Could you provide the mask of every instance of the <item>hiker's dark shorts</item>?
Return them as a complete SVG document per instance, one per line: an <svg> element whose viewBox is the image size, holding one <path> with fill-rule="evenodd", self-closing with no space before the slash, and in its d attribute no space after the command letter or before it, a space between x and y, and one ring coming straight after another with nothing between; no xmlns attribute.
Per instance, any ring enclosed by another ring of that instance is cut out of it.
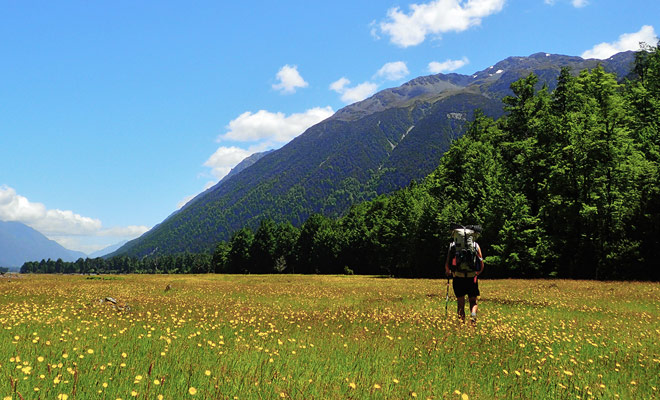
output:
<svg viewBox="0 0 660 400"><path fill-rule="evenodd" d="M459 277L453 277L453 287L454 293L458 298L468 295L468 297L476 297L480 295L480 292L478 286L478 280L476 284L474 281L474 277L465 278Z"/></svg>

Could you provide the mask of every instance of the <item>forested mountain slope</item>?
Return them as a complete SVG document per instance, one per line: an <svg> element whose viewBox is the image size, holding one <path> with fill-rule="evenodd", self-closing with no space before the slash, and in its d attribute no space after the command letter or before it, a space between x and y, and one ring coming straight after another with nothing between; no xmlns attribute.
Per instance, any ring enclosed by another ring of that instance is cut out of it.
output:
<svg viewBox="0 0 660 400"><path fill-rule="evenodd" d="M335 217L342 215L351 205L406 186L413 180L420 180L432 172L451 143L463 134L476 109L482 110L485 115L496 118L503 114L501 98L512 93L509 87L515 81L532 73L539 77L538 88L545 84L553 88L562 67L569 67L575 73L602 64L605 71L624 77L630 72L635 55L629 52L616 55L607 60L585 60L581 58L540 53L527 57L511 57L473 75L441 74L417 78L397 88L384 90L365 100L346 107L328 119L312 127L285 146L264 156L252 165L205 192L176 213L139 238L126 244L112 255L142 256L171 254L185 252L210 252L217 242L228 238L233 231L245 226L255 227L261 219L268 217L276 221L288 221L300 226L313 212Z"/></svg>

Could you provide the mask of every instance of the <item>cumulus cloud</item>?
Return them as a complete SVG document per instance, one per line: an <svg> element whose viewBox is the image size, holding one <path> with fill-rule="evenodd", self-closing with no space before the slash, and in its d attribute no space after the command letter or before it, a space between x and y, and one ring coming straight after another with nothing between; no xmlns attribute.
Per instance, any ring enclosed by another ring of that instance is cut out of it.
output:
<svg viewBox="0 0 660 400"><path fill-rule="evenodd" d="M330 84L329 88L337 93L341 94L341 100L346 103L352 103L360 101L374 94L380 85L368 81L349 88L350 82L347 78L343 77L338 80Z"/></svg>
<svg viewBox="0 0 660 400"><path fill-rule="evenodd" d="M398 6L387 11L387 20L379 24L380 31L384 34L389 36L392 43L401 47L407 47L417 45L423 42L428 35L437 35L448 32L462 32L471 27L480 25L483 18L501 11L506 0L471 0L467 2L459 0L437 0L422 4L412 4L408 13L402 12Z"/></svg>
<svg viewBox="0 0 660 400"><path fill-rule="evenodd" d="M347 103L352 103L360 101L365 99L377 92L378 86L377 84L370 82L364 82L362 83L350 88L345 88L341 96L341 100Z"/></svg>
<svg viewBox="0 0 660 400"><path fill-rule="evenodd" d="M380 84L375 82L367 81L350 87L351 81L345 77L340 78L329 85L329 89L340 94L341 100L346 103L354 103L366 99L375 93L379 88ZM378 80L381 84L385 81L396 81L405 78L409 73L406 63L402 61L390 62L385 64L372 76L372 80Z"/></svg>
<svg viewBox="0 0 660 400"><path fill-rule="evenodd" d="M308 86L308 84L302 77L299 73L296 66L291 66L287 64L280 69L276 75L278 82L277 84L272 85L273 89L278 90L282 93L287 94L295 93L297 88L304 88Z"/></svg>
<svg viewBox="0 0 660 400"><path fill-rule="evenodd" d="M346 87L350 84L350 80L344 77L343 77L330 84L329 89L339 93L342 93Z"/></svg>
<svg viewBox="0 0 660 400"><path fill-rule="evenodd" d="M588 5L590 1L586 0L571 0L570 3L576 8L582 8ZM555 5L557 1L558 0L544 0L544 3L550 5Z"/></svg>
<svg viewBox="0 0 660 400"><path fill-rule="evenodd" d="M436 74L450 72L458 69L468 64L469 60L465 57L461 58L463 59L457 60L453 60L449 59L443 62L439 62L433 61L428 64L428 70L432 73Z"/></svg>
<svg viewBox="0 0 660 400"><path fill-rule="evenodd" d="M395 62L389 62L385 64L379 69L375 75L375 77L379 78L383 78L388 80L395 81L402 79L408 75L409 71L405 62L401 61Z"/></svg>
<svg viewBox="0 0 660 400"><path fill-rule="evenodd" d="M221 146L215 151L203 165L212 168L212 175L219 180L230 172L231 169L247 157L252 154L249 150L239 148L234 146L228 147ZM185 201L181 206L194 197L195 196L191 196L183 201Z"/></svg>
<svg viewBox="0 0 660 400"><path fill-rule="evenodd" d="M302 113L295 113L288 116L280 112L272 112L264 110L260 110L255 113L248 111L243 113L233 120L227 125L227 132L219 137L219 141L226 140L231 140L245 142L268 140L280 143L286 143L303 132L311 126L331 116L334 112L330 106L325 107L317 107L307 110Z"/></svg>
<svg viewBox="0 0 660 400"><path fill-rule="evenodd" d="M17 194L13 188L4 185L0 187L0 219L7 221L19 221L39 231L45 235L54 234L64 234L79 235L92 234L97 232L101 229L102 225L100 220L82 216L71 211L64 211L56 209L47 210L44 204L31 202L25 197Z"/></svg>
<svg viewBox="0 0 660 400"><path fill-rule="evenodd" d="M82 216L69 210L49 209L42 203L32 202L25 197L20 195L11 187L2 184L0 188L0 220L21 222L29 226L70 249L84 251L96 247L91 250L97 250L105 246L103 245L76 247L80 242L78 238L87 236L97 238L102 237L128 239L132 239L146 232L150 228L143 226L135 226L103 228L101 220Z"/></svg>
<svg viewBox="0 0 660 400"><path fill-rule="evenodd" d="M627 33L620 35L617 41L610 43L605 42L595 45L593 48L582 53L581 57L587 59L591 58L600 59L606 59L617 53L632 50L639 50L640 46L639 47L640 42L644 42L648 44L656 44L658 39L653 27L649 25L644 25L638 32L632 33Z"/></svg>
<svg viewBox="0 0 660 400"><path fill-rule="evenodd" d="M149 228L145 226L131 225L123 227L115 227L106 229L102 229L98 231L97 236L106 237L108 236L113 237L137 237L141 235L149 230Z"/></svg>
<svg viewBox="0 0 660 400"><path fill-rule="evenodd" d="M574 8L582 8L588 5L590 1L586 0L570 0L570 2ZM544 0L544 3L550 5L555 5L557 2L557 0Z"/></svg>
<svg viewBox="0 0 660 400"><path fill-rule="evenodd" d="M221 146L204 162L204 166L211 168L211 174L216 180L212 182L208 182L204 190L207 189L229 173L233 167L252 154L283 145L302 133L310 127L330 117L334 112L331 106L325 107L316 107L301 113L294 113L287 116L283 113L260 110L254 113L249 111L243 113L233 120L226 126L227 132L218 137L218 143L227 140L238 142L248 142L253 144L246 148L235 146ZM179 209L195 196L187 196L177 204Z"/></svg>

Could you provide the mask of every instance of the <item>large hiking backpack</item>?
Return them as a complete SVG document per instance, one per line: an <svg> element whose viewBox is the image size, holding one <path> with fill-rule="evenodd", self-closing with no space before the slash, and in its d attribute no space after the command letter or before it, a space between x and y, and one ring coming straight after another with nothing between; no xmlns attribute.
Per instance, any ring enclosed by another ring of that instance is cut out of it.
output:
<svg viewBox="0 0 660 400"><path fill-rule="evenodd" d="M450 249L450 270L463 273L471 273L479 270L480 268L476 239L481 230L481 226L456 226L452 231L452 236L453 242Z"/></svg>

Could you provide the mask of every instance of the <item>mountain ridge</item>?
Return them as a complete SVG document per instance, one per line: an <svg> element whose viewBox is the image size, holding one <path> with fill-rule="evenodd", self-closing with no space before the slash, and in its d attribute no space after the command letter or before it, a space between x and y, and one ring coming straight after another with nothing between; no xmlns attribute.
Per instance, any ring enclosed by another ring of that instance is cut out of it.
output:
<svg viewBox="0 0 660 400"><path fill-rule="evenodd" d="M64 261L75 261L79 258L84 258L87 254L67 249L34 229L22 223L14 221L0 221L0 266L5 267L20 267L25 261L40 261L43 259L49 259L56 260L61 258Z"/></svg>
<svg viewBox="0 0 660 400"><path fill-rule="evenodd" d="M422 179L437 166L442 155L456 138L462 135L475 110L480 108L486 115L496 118L503 114L501 99L510 93L511 83L533 72L539 76L539 85L545 84L552 88L562 67L570 67L574 73L601 65L621 78L629 73L634 57L634 52L618 53L607 60L585 60L579 57L536 53L528 57L510 57L472 75L438 74L415 78L398 87L383 90L364 100L344 107L325 120L311 127L283 147L264 156L226 181L211 188L147 233L127 244L112 255L138 256L168 254L189 251L210 251L218 241L227 239L232 232L244 226L256 226L263 217L299 225L314 212L336 217L346 211L351 205L406 186L413 180Z"/></svg>

